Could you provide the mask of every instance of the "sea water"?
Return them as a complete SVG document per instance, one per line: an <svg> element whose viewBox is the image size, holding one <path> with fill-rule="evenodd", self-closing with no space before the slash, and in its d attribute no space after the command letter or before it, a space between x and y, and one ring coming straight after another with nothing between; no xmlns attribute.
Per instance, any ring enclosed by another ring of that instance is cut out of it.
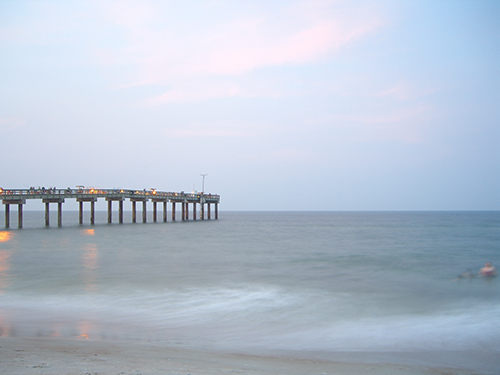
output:
<svg viewBox="0 0 500 375"><path fill-rule="evenodd" d="M469 269L476 274L486 261L500 266L500 212L220 212L218 220L157 223L130 223L130 213L126 213L125 224L106 224L107 212L98 212L96 225L78 225L78 212L63 212L63 227L44 228L43 212L24 212L24 229L0 230L0 336L56 337L142 342L251 353L299 353L304 356L320 353L327 358L339 353L404 353L453 351L467 353L487 352L488 369L500 365L500 312L500 278L457 279L457 275Z"/></svg>

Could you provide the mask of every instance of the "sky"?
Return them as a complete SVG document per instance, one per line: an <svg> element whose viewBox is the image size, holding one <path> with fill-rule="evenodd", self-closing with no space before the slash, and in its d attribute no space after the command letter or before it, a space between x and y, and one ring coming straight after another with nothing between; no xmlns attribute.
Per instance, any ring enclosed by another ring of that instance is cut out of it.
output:
<svg viewBox="0 0 500 375"><path fill-rule="evenodd" d="M220 210L500 210L500 1L479 0L316 0L94 1L0 0L0 139L1 161L0 186L8 189L44 186L143 189L155 188L162 191L201 191L205 173L204 192L221 194Z"/></svg>

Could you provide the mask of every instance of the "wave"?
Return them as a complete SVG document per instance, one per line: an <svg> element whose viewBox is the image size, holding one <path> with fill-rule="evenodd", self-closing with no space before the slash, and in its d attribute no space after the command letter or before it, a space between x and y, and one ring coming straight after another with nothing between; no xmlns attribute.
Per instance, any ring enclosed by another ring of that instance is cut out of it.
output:
<svg viewBox="0 0 500 375"><path fill-rule="evenodd" d="M455 305L442 310L398 313L376 309L369 303L363 303L362 295L336 294L310 290L292 291L283 288L260 285L239 285L231 288L214 286L155 291L115 289L100 293L43 295L11 293L3 296L0 305L0 326L2 335L31 335L36 334L70 336L90 338L146 339L156 341L175 341L226 348L323 351L373 351L464 350L486 348L500 351L500 342L497 334L500 330L500 304L494 302L463 306ZM359 312L362 307L367 311Z"/></svg>

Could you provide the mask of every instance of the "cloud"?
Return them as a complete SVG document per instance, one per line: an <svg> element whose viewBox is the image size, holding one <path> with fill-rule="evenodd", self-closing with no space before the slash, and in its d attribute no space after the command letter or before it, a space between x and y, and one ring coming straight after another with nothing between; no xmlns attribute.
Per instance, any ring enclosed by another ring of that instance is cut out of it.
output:
<svg viewBox="0 0 500 375"><path fill-rule="evenodd" d="M168 86L169 90L150 101L155 104L204 100L217 97L262 95L266 93L252 91L236 82L226 83L217 82L211 90L202 86L200 91L191 82L196 78L202 82L207 78L231 78L251 74L260 68L308 64L330 58L341 48L375 32L382 23L376 12L369 12L346 1L328 2L287 2L264 6L255 6L247 13L229 11L231 2L211 3L210 15L203 17L203 12L208 11L204 3L194 2L190 9L180 9L171 2L142 2L107 3L106 16L108 21L122 28L126 37L126 47L95 50L95 56L106 64L134 64L137 72L117 86L128 87L157 84Z"/></svg>
<svg viewBox="0 0 500 375"><path fill-rule="evenodd" d="M12 2L12 7L9 22L0 25L0 42L5 42L17 45L53 45L70 40L73 36L73 32L80 26L81 13L63 3L52 2ZM79 29L80 33L83 31Z"/></svg>
<svg viewBox="0 0 500 375"><path fill-rule="evenodd" d="M174 82L169 89L162 94L151 97L144 101L144 106L149 107L154 107L165 103L172 104L182 104L220 98L241 97L246 98L269 97L276 98L284 95L283 91L276 87L269 81L264 82L238 78L229 79L220 77L219 78L209 77L187 78Z"/></svg>
<svg viewBox="0 0 500 375"><path fill-rule="evenodd" d="M385 97L390 97L395 99L399 101L404 101L409 99L413 99L429 95L438 91L437 89L426 89L418 88L409 84L405 82L402 82L388 89L382 91L376 94L376 96Z"/></svg>
<svg viewBox="0 0 500 375"><path fill-rule="evenodd" d="M0 130L1 132L13 130L20 127L24 126L24 121L20 119L4 119L0 118Z"/></svg>
<svg viewBox="0 0 500 375"><path fill-rule="evenodd" d="M236 124L221 124L199 123L193 123L181 128L166 129L165 134L172 138L191 138L195 137L210 138L217 138L221 137L226 138L241 138L261 135L265 132L264 128L260 125L249 123L243 123L239 122Z"/></svg>
<svg viewBox="0 0 500 375"><path fill-rule="evenodd" d="M314 159L315 155L311 151L303 149L289 148L283 148L275 150L270 154L271 158L276 160L283 161L292 161L296 162L309 161Z"/></svg>
<svg viewBox="0 0 500 375"><path fill-rule="evenodd" d="M342 139L346 141L363 142L377 142L390 140L397 141L409 144L422 143L426 137L425 135L429 128L433 117L435 115L433 107L429 105L422 105L411 108L406 108L398 110L393 110L389 113L368 115L341 115L331 116L325 121L314 121L325 127L325 122L329 123L331 132L336 139Z"/></svg>
<svg viewBox="0 0 500 375"><path fill-rule="evenodd" d="M147 100L146 105L153 106L163 103L172 103L176 104L187 103L210 99L214 98L240 96L248 96L243 93L241 87L233 83L221 82L215 82L210 85L206 85L198 83L198 85L189 84L189 83L182 85L176 86L162 94L151 98Z"/></svg>

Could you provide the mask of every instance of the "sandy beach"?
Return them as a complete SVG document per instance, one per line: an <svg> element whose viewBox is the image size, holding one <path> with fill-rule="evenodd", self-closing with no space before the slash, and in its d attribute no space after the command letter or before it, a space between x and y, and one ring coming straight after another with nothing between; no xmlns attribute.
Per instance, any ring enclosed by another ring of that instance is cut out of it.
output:
<svg viewBox="0 0 500 375"><path fill-rule="evenodd" d="M321 360L310 360L287 357L271 357L218 353L175 347L160 347L149 344L97 341L78 339L73 340L54 338L4 338L0 338L0 370L2 374L89 374L151 374L200 375L223 374L278 375L318 374L357 375L365 374L380 375L386 374L395 375L464 375L481 374L471 370L400 365L336 362Z"/></svg>

